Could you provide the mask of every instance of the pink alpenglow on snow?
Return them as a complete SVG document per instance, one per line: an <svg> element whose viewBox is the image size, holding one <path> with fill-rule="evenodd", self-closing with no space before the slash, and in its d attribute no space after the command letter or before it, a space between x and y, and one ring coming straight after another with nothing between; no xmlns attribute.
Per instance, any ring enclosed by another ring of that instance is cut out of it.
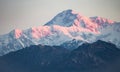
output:
<svg viewBox="0 0 120 72"><path fill-rule="evenodd" d="M16 38L20 38L22 34L22 30L18 29L15 29L15 36Z"/></svg>
<svg viewBox="0 0 120 72"><path fill-rule="evenodd" d="M77 14L77 19L74 20L74 25L78 27L82 27L81 22L83 22L85 27L86 28L95 33L99 33L97 29L98 29L98 24L95 23L91 21L92 20L87 17L83 16L79 13L78 13L75 11L73 9L71 13L73 14Z"/></svg>
<svg viewBox="0 0 120 72"><path fill-rule="evenodd" d="M55 31L62 32L63 34L69 36L67 37L71 37L71 36L68 30L70 28L68 27L63 27L58 25L54 25L53 27Z"/></svg>
<svg viewBox="0 0 120 72"><path fill-rule="evenodd" d="M51 31L49 26L40 26L38 27L33 27L32 30L32 34L33 38L39 39L39 38L47 36L51 34Z"/></svg>
<svg viewBox="0 0 120 72"><path fill-rule="evenodd" d="M80 14L77 15L77 19L74 20L74 25L78 27L82 27L81 24L82 21L85 27L83 28L86 28L92 31L92 32L99 33L97 29L98 29L98 24L97 24L93 22L88 18L84 16L81 16Z"/></svg>
<svg viewBox="0 0 120 72"><path fill-rule="evenodd" d="M104 18L100 17L96 17L98 18L91 20L94 22L98 23L99 25L107 23L109 24L113 24L114 22L114 21Z"/></svg>

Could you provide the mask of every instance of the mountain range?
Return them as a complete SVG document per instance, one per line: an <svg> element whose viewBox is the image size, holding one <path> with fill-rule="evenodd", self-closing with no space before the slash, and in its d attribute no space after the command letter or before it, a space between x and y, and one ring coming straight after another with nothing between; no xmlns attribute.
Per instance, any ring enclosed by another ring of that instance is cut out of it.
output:
<svg viewBox="0 0 120 72"><path fill-rule="evenodd" d="M120 22L116 22L108 19L96 16L94 17L88 17L84 16L79 13L76 12L72 10L66 10L62 12L61 12L58 14L51 20L42 26L37 27L33 27L25 30L17 29L16 29L12 31L7 34L3 35L0 36L0 56L2 56L11 52L15 51L28 47L32 45L37 45L42 44L40 45L56 46L60 46L67 49L72 50L77 48L84 43L92 43L98 41L96 40L101 40L107 42L115 44L118 47L116 48L120 48Z"/></svg>
<svg viewBox="0 0 120 72"><path fill-rule="evenodd" d="M84 16L81 14L69 9L61 12L54 17L48 22L42 26L34 27L24 30L19 29L15 29L9 32L8 34L0 35L0 72L120 72L120 22L113 21L105 18L96 16L92 17L88 17Z"/></svg>

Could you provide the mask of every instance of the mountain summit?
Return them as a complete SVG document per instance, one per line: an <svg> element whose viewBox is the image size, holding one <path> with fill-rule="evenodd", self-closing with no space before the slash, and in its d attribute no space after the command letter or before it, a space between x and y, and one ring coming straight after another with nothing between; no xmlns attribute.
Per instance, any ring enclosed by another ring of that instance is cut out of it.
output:
<svg viewBox="0 0 120 72"><path fill-rule="evenodd" d="M120 23L109 20L105 18L99 17L88 17L84 16L79 13L76 12L72 10L65 10L57 15L50 21L43 26L35 27L30 28L25 30L16 29L7 34L0 36L0 56L3 55L4 55L12 51L14 51L27 47L31 45L37 45L39 44L53 46L63 46L64 48L73 49L77 48L78 46L83 44L84 43L92 43L98 41L96 40L101 40L115 44L119 49L120 47L120 27Z"/></svg>
<svg viewBox="0 0 120 72"><path fill-rule="evenodd" d="M84 27L91 26L95 26L105 24L113 24L114 22L114 21L106 19L107 18L97 17L99 16L91 17L90 18L82 15L83 14L78 13L73 10L69 9L70 10L66 10L62 12L55 16L52 20L45 24L46 25L50 26L54 25L58 25L66 27L69 27L74 25Z"/></svg>
<svg viewBox="0 0 120 72"><path fill-rule="evenodd" d="M73 10L66 10L62 12L55 16L52 20L45 24L46 25L50 26L51 25L58 25L62 26L69 27L73 25L75 19L77 18L77 14L73 14L72 11ZM67 24L66 25L66 23L67 23Z"/></svg>

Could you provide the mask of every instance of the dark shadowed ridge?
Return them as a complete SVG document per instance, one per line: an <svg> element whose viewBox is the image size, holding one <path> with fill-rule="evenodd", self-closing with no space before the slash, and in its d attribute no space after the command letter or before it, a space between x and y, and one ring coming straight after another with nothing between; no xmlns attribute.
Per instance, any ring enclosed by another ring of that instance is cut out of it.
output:
<svg viewBox="0 0 120 72"><path fill-rule="evenodd" d="M41 45L33 46L28 47L15 52L10 53L6 55L0 57L0 72L120 72L120 68L119 70L120 64L120 50L114 45L113 44L102 41L98 40L100 41L95 42L91 44L89 44L87 43L80 46L78 48L71 51L68 50L59 46L45 46Z"/></svg>

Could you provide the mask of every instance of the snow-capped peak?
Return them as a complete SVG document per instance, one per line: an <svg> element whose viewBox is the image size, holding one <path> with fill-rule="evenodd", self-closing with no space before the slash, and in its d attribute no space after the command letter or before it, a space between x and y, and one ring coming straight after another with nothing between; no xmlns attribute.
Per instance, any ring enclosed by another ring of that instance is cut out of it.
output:
<svg viewBox="0 0 120 72"><path fill-rule="evenodd" d="M56 15L52 20L45 24L46 25L50 26L53 25L58 25L68 27L73 25L74 21L77 17L77 14L73 14L72 11L73 10L68 9L70 10L66 10Z"/></svg>
<svg viewBox="0 0 120 72"><path fill-rule="evenodd" d="M80 27L86 28L92 31L97 33L98 31L97 32L98 24L94 23L96 22L91 21L91 19L87 17L82 15L83 14L78 13L73 10L66 10L62 12L55 16L51 21L44 25L48 26L57 25L65 27L75 26Z"/></svg>

